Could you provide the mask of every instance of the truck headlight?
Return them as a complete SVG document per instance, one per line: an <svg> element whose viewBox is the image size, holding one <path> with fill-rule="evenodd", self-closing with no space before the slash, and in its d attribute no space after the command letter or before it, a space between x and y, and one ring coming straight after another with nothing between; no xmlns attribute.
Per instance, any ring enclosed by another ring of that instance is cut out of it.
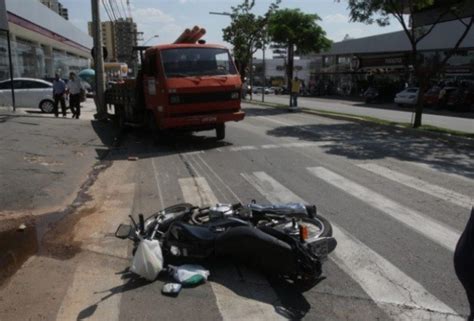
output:
<svg viewBox="0 0 474 321"><path fill-rule="evenodd" d="M239 99L239 93L237 92L232 92L230 98L233 99Z"/></svg>
<svg viewBox="0 0 474 321"><path fill-rule="evenodd" d="M177 95L171 95L170 98L170 104L179 104L180 102L180 97Z"/></svg>

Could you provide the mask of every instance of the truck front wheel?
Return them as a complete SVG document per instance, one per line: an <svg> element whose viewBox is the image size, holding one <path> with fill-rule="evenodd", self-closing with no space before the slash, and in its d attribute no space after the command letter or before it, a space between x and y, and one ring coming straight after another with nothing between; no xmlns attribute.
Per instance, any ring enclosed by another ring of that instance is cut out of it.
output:
<svg viewBox="0 0 474 321"><path fill-rule="evenodd" d="M216 136L217 140L223 140L225 137L225 125L223 122L222 124L218 124L216 127Z"/></svg>

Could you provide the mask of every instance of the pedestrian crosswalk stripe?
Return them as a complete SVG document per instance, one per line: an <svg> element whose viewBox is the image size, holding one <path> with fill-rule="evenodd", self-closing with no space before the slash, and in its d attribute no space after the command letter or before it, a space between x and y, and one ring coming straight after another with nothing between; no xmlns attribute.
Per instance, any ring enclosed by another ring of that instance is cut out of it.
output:
<svg viewBox="0 0 474 321"><path fill-rule="evenodd" d="M310 173L332 185L355 197L388 215L438 244L451 251L454 251L457 241L460 236L460 232L438 221L400 204L378 193L341 176L323 167L308 168Z"/></svg>
<svg viewBox="0 0 474 321"><path fill-rule="evenodd" d="M469 184L474 184L474 179L469 178L465 176L455 173L443 171L441 166L439 170L435 167L425 163L423 163L412 161L405 161L402 163L413 165L420 168L434 172L439 173L445 176L451 177Z"/></svg>
<svg viewBox="0 0 474 321"><path fill-rule="evenodd" d="M334 236L338 242L337 250L329 257L343 270L357 282L383 311L396 320L462 320L451 308L431 294L421 285L380 255L365 245L342 228L332 222ZM254 172L253 175L244 173L240 175L254 186L270 202L274 203L297 202L307 203L301 198L264 172Z"/></svg>
<svg viewBox="0 0 474 321"><path fill-rule="evenodd" d="M217 282L210 282L216 301L219 311L224 321L233 320L287 320L275 313L275 307L271 304L264 302L278 303L278 297L264 277L257 275L259 282L246 283L244 287L240 282L241 277L236 278L236 273L229 267L218 270L219 278L226 278L226 284L233 283L232 279L238 280L232 285L239 289L240 295L236 294L233 290ZM217 204L218 200L204 177L192 177L190 178L183 178L178 180L185 201L197 206L205 206ZM251 277L255 279L255 272Z"/></svg>
<svg viewBox="0 0 474 321"><path fill-rule="evenodd" d="M467 196L433 184L428 183L422 180L393 170L373 163L369 163L365 164L360 164L357 166L373 173L409 187L431 195L470 210L474 203L473 199Z"/></svg>

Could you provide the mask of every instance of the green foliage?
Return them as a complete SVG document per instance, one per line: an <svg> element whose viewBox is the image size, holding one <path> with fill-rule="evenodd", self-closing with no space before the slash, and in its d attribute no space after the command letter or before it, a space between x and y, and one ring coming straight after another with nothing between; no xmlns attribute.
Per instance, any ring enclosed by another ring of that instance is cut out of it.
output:
<svg viewBox="0 0 474 321"><path fill-rule="evenodd" d="M281 0L277 0L269 6L267 13L263 16L258 16L251 12L255 4L255 0L244 0L241 4L235 7L231 7L231 24L223 29L223 40L233 45L233 54L242 77L245 77L247 66L253 54L259 49L263 48L264 43L267 39L266 28L269 16L277 9Z"/></svg>
<svg viewBox="0 0 474 321"><path fill-rule="evenodd" d="M321 20L317 14L307 14L302 12L298 9L284 9L280 10L276 10L269 18L268 30L271 41L281 44L285 44L286 46L293 45L297 47L298 52L302 54L312 52L317 52L329 49L331 45L331 41L326 38L326 33L317 23L317 21Z"/></svg>
<svg viewBox="0 0 474 321"><path fill-rule="evenodd" d="M348 6L350 10L350 16L352 21L357 22L361 22L369 24L376 23L381 26L387 26L390 22L389 20L391 15L398 16L405 14L409 14L427 7L433 5L434 0L413 0L409 1L391 0L348 0Z"/></svg>

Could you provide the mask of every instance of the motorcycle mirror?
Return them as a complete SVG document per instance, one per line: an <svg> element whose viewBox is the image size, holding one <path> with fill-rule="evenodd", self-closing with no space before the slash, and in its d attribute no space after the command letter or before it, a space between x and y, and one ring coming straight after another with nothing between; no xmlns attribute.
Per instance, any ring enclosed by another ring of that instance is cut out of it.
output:
<svg viewBox="0 0 474 321"><path fill-rule="evenodd" d="M130 236L132 229L130 225L122 224L120 224L115 233L115 235L117 238L124 239L128 238Z"/></svg>

